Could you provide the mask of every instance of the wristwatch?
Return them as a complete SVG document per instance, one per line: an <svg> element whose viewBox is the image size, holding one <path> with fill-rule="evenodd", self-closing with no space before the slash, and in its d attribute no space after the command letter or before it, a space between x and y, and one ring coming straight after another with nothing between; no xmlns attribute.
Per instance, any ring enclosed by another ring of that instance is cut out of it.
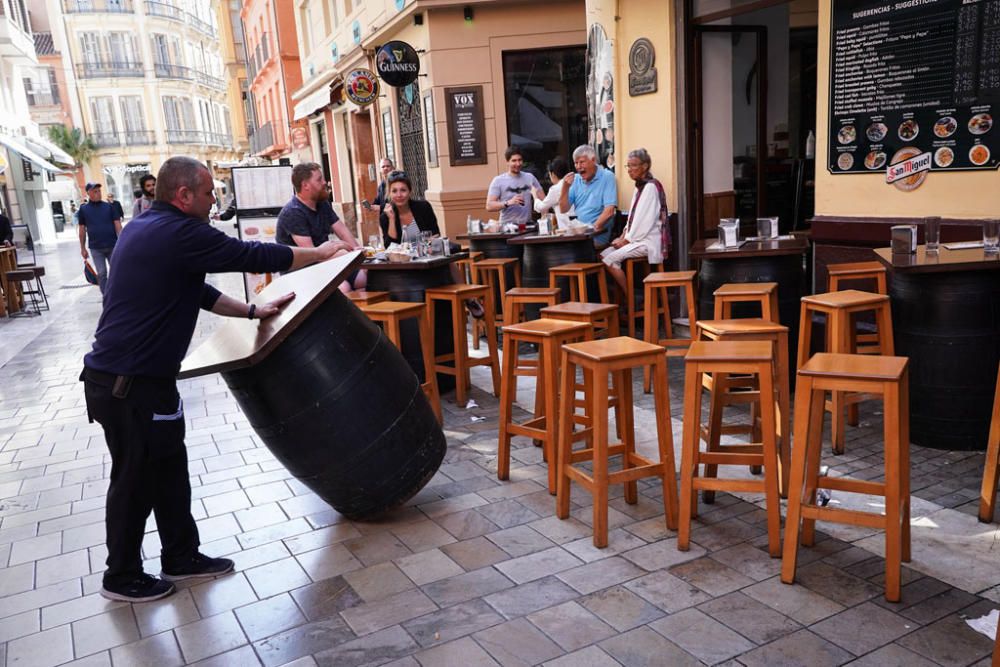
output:
<svg viewBox="0 0 1000 667"><path fill-rule="evenodd" d="M251 304L249 305L248 316L247 314L248 319L252 320L255 318L256 304Z"/></svg>
<svg viewBox="0 0 1000 667"><path fill-rule="evenodd" d="M504 201L503 203L502 201L502 208L505 209L508 207L509 203L508 201Z"/></svg>

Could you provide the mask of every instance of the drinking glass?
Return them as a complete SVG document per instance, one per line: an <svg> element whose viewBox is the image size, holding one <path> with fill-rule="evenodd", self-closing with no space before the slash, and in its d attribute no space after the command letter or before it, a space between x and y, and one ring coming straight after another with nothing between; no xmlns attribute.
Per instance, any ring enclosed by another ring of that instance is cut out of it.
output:
<svg viewBox="0 0 1000 667"><path fill-rule="evenodd" d="M926 251L930 253L939 252L941 218L936 216L924 217L924 232Z"/></svg>
<svg viewBox="0 0 1000 667"><path fill-rule="evenodd" d="M984 253L993 254L1000 252L1000 219L986 219L983 223L983 239Z"/></svg>

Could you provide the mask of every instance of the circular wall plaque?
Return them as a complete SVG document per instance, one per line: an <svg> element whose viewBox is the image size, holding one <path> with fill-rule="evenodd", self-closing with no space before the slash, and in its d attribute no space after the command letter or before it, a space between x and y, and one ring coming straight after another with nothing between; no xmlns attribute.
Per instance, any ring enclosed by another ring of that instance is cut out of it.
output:
<svg viewBox="0 0 1000 667"><path fill-rule="evenodd" d="M379 93L379 82L374 72L365 68L361 68L350 71L346 76L344 88L346 96L353 102L361 106L365 106L375 101Z"/></svg>
<svg viewBox="0 0 1000 667"><path fill-rule="evenodd" d="M415 81L420 71L420 64L418 55L415 49L407 43L402 41L391 41L382 46L377 52L375 58L377 71L382 80L387 84L394 87L404 87Z"/></svg>

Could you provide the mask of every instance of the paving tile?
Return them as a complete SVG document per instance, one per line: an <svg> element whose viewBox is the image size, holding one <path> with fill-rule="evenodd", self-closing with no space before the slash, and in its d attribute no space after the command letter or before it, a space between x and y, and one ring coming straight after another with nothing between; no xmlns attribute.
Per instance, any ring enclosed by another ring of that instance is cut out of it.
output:
<svg viewBox="0 0 1000 667"><path fill-rule="evenodd" d="M853 658L851 654L804 629L783 637L775 641L740 656L739 661L748 667L771 667L775 665L810 665L810 667L824 667L845 664Z"/></svg>
<svg viewBox="0 0 1000 667"><path fill-rule="evenodd" d="M536 531L526 526L517 526L489 534L485 537L513 557L518 557L553 547L554 543Z"/></svg>
<svg viewBox="0 0 1000 667"><path fill-rule="evenodd" d="M14 666L48 667L61 664L72 660L74 656L71 628L68 624L56 628L10 641L7 645L7 665Z"/></svg>
<svg viewBox="0 0 1000 667"><path fill-rule="evenodd" d="M795 582L808 588L830 599L846 606L853 606L883 593L882 588L864 580L848 574L842 570L821 562L815 562L796 569Z"/></svg>
<svg viewBox="0 0 1000 667"><path fill-rule="evenodd" d="M245 645L238 648L205 659L192 664L192 667L256 667L261 664L252 647Z"/></svg>
<svg viewBox="0 0 1000 667"><path fill-rule="evenodd" d="M623 586L614 587L593 593L579 600L583 606L620 632L623 632L648 623L663 616L664 611L645 600Z"/></svg>
<svg viewBox="0 0 1000 667"><path fill-rule="evenodd" d="M754 599L805 625L809 625L842 611L845 607L803 586L785 584L776 576L767 580L743 589L742 592Z"/></svg>
<svg viewBox="0 0 1000 667"><path fill-rule="evenodd" d="M487 596L485 600L508 619L529 614L535 611L561 603L577 597L575 591L554 577L547 577Z"/></svg>
<svg viewBox="0 0 1000 667"><path fill-rule="evenodd" d="M299 609L290 594L282 594L236 609L235 613L246 635L252 642L281 632L306 623L306 618Z"/></svg>
<svg viewBox="0 0 1000 667"><path fill-rule="evenodd" d="M752 642L704 613L695 609L687 609L650 623L649 627L656 631L687 652L707 664L717 664L756 647Z"/></svg>
<svg viewBox="0 0 1000 667"><path fill-rule="evenodd" d="M91 573L88 553L85 549L37 561L36 566L35 585L41 587L66 580L84 576Z"/></svg>
<svg viewBox="0 0 1000 667"><path fill-rule="evenodd" d="M502 590L514 588L514 584L508 578L492 567L487 567L425 585L422 589L438 606L444 607L479 597L484 597Z"/></svg>
<svg viewBox="0 0 1000 667"><path fill-rule="evenodd" d="M944 592L912 605L901 611L900 615L920 625L924 625L944 617L977 601L977 596L953 588Z"/></svg>
<svg viewBox="0 0 1000 667"><path fill-rule="evenodd" d="M174 630L176 637L187 662L193 662L231 650L245 644L247 640L236 618L232 612L226 612L180 627Z"/></svg>
<svg viewBox="0 0 1000 667"><path fill-rule="evenodd" d="M557 577L584 595L628 581L643 576L647 572L620 556L613 556L606 559L596 561L558 573Z"/></svg>
<svg viewBox="0 0 1000 667"><path fill-rule="evenodd" d="M810 627L810 631L858 656L868 653L899 638L918 628L917 624L888 610L868 602L844 611Z"/></svg>
<svg viewBox="0 0 1000 667"><path fill-rule="evenodd" d="M499 563L495 567L517 584L521 584L554 574L581 565L581 561L560 547L553 547L546 550Z"/></svg>
<svg viewBox="0 0 1000 667"><path fill-rule="evenodd" d="M476 633L473 637L492 657L505 667L520 667L537 664L563 654L562 649L543 633L522 617Z"/></svg>
<svg viewBox="0 0 1000 667"><path fill-rule="evenodd" d="M691 541L710 551L716 551L753 538L766 533L766 529L758 526L752 526L736 518L732 518L708 525L701 525L697 522L692 524Z"/></svg>
<svg viewBox="0 0 1000 667"><path fill-rule="evenodd" d="M652 572L681 563L700 558L707 554L705 549L696 544L692 543L688 551L678 551L676 538L670 538L627 551L621 555L647 571Z"/></svg>
<svg viewBox="0 0 1000 667"><path fill-rule="evenodd" d="M889 644L850 663L851 667L936 667L937 664L897 644Z"/></svg>
<svg viewBox="0 0 1000 667"><path fill-rule="evenodd" d="M567 651L573 651L614 635L616 631L578 603L572 601L536 612L526 618Z"/></svg>
<svg viewBox="0 0 1000 667"><path fill-rule="evenodd" d="M465 573L462 568L439 549L435 548L398 559L394 563L418 586Z"/></svg>
<svg viewBox="0 0 1000 667"><path fill-rule="evenodd" d="M341 615L355 633L360 636L372 633L437 610L437 605L420 590L408 590L371 603L367 603L342 611Z"/></svg>
<svg viewBox="0 0 1000 667"><path fill-rule="evenodd" d="M526 524L531 528L557 544L564 544L576 541L582 538L592 538L592 529L582 522L572 517L563 520L555 516L548 516ZM546 492L546 498L551 498ZM621 542L616 539L616 543Z"/></svg>
<svg viewBox="0 0 1000 667"><path fill-rule="evenodd" d="M670 613L704 602L710 599L709 595L697 588L665 571L660 570L628 582L625 587L652 603Z"/></svg>
<svg viewBox="0 0 1000 667"><path fill-rule="evenodd" d="M21 540L13 542L8 562L11 566L52 557L60 554L62 549L62 536L59 532ZM13 517L7 517L4 522L4 527L8 525L7 521Z"/></svg>
<svg viewBox="0 0 1000 667"><path fill-rule="evenodd" d="M35 589L35 562L32 561L0 569L0 598Z"/></svg>
<svg viewBox="0 0 1000 667"><path fill-rule="evenodd" d="M429 518L434 519L459 511L471 509L482 506L487 504L487 501L480 496L474 493L470 493L464 495L448 498L422 505L418 508L425 513Z"/></svg>
<svg viewBox="0 0 1000 667"><path fill-rule="evenodd" d="M280 632L264 639L254 642L253 647L265 666L270 667L282 665L305 656L325 651L331 647L341 645L354 639L355 635L343 620L337 616L329 616L313 622Z"/></svg>
<svg viewBox="0 0 1000 667"><path fill-rule="evenodd" d="M169 632L163 632L135 642L116 647L111 650L111 656L113 663L121 665L156 665L160 667L172 667L176 665L183 665L184 661L173 633Z"/></svg>
<svg viewBox="0 0 1000 667"><path fill-rule="evenodd" d="M0 644L7 641L39 632L40 628L40 613L36 610L30 611L0 619Z"/></svg>
<svg viewBox="0 0 1000 667"><path fill-rule="evenodd" d="M412 551L416 553L455 542L456 538L435 522L429 520L425 520L392 529L392 533Z"/></svg>
<svg viewBox="0 0 1000 667"><path fill-rule="evenodd" d="M508 559L509 555L484 537L478 536L441 547L441 551L467 571L474 570L501 562Z"/></svg>
<svg viewBox="0 0 1000 667"><path fill-rule="evenodd" d="M497 531L499 527L474 509L470 509L452 513L436 518L435 522L458 540L465 540Z"/></svg>
<svg viewBox="0 0 1000 667"><path fill-rule="evenodd" d="M42 628L46 629L106 612L121 607L125 603L109 601L98 595L92 594L82 597L75 597L70 600L42 606ZM79 589L79 583L75 581L62 583L66 584L74 584ZM8 598L5 603L12 599Z"/></svg>
<svg viewBox="0 0 1000 667"><path fill-rule="evenodd" d="M708 554L711 558L718 561L757 581L762 581L780 574L781 564L781 558L773 558L764 550L756 548L748 543L742 543Z"/></svg>
<svg viewBox="0 0 1000 667"><path fill-rule="evenodd" d="M309 620L313 621L330 616L337 616L340 611L359 605L364 601L343 577L334 577L294 590L290 593L298 606Z"/></svg>
<svg viewBox="0 0 1000 667"><path fill-rule="evenodd" d="M295 559L311 580L316 581L329 578L363 568L362 564L343 544L335 544L326 547L298 554Z"/></svg>
<svg viewBox="0 0 1000 667"><path fill-rule="evenodd" d="M199 620L200 616L190 589L181 589L174 594L164 599L133 606L133 608L141 637L148 637Z"/></svg>
<svg viewBox="0 0 1000 667"><path fill-rule="evenodd" d="M317 653L313 656L320 667L348 667L364 665L375 665L411 654L418 646L410 636L399 626L394 626L373 634L340 644L334 648Z"/></svg>
<svg viewBox="0 0 1000 667"><path fill-rule="evenodd" d="M482 648L469 638L464 638L420 652L415 657L423 667L496 667L500 664L492 659Z"/></svg>
<svg viewBox="0 0 1000 667"><path fill-rule="evenodd" d="M343 578L364 602L373 602L389 596L415 587L413 581L404 574L395 563L387 562L346 573Z"/></svg>
<svg viewBox="0 0 1000 667"><path fill-rule="evenodd" d="M220 578L194 586L190 590L199 611L203 617L213 616L222 612L257 601L258 597L242 572L237 572L233 575Z"/></svg>
<svg viewBox="0 0 1000 667"><path fill-rule="evenodd" d="M313 581L294 557L268 563L248 570L244 574L259 598L265 598L303 586Z"/></svg>
<svg viewBox="0 0 1000 667"><path fill-rule="evenodd" d="M481 600L473 600L437 611L403 623L402 627L424 648L445 643L504 622L505 619L498 614L487 604Z"/></svg>
<svg viewBox="0 0 1000 667"><path fill-rule="evenodd" d="M739 592L734 592L706 603L699 606L699 610L736 631L758 645L762 645L794 632L801 628L800 624L769 607Z"/></svg>
<svg viewBox="0 0 1000 667"><path fill-rule="evenodd" d="M996 605L984 602L970 607L961 614L951 614L898 640L897 643L908 649L941 665L967 665L990 654L993 648L993 641L970 628L964 618L975 618L985 614Z"/></svg>
<svg viewBox="0 0 1000 667"><path fill-rule="evenodd" d="M361 537L361 533L352 524L344 522L331 525L285 539L284 544L292 554L297 554L344 542L351 539Z"/></svg>
<svg viewBox="0 0 1000 667"><path fill-rule="evenodd" d="M545 667L613 667L622 665L597 646L591 646L548 662L544 663Z"/></svg>
<svg viewBox="0 0 1000 667"><path fill-rule="evenodd" d="M135 618L131 606L122 606L101 614L83 619L72 623L74 651L76 656L83 656L137 641L139 636Z"/></svg>
<svg viewBox="0 0 1000 667"><path fill-rule="evenodd" d="M663 665L668 665L680 667L697 666L701 664L698 660L648 627L641 627L600 642L600 647L618 662L627 667L657 667Z"/></svg>
<svg viewBox="0 0 1000 667"><path fill-rule="evenodd" d="M369 566L385 562L411 554L411 550L391 533L385 532L349 540L343 543L363 565Z"/></svg>
<svg viewBox="0 0 1000 667"><path fill-rule="evenodd" d="M716 597L742 588L753 583L754 580L719 562L709 558L701 558L671 567L670 572L673 576L697 587L712 596Z"/></svg>
<svg viewBox="0 0 1000 667"><path fill-rule="evenodd" d="M502 528L509 528L537 520L541 516L512 498L491 503L478 508L479 513Z"/></svg>

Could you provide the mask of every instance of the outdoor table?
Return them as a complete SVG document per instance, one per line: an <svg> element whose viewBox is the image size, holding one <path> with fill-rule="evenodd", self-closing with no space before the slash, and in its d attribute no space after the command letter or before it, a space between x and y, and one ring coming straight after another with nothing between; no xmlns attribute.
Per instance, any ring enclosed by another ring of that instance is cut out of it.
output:
<svg viewBox="0 0 1000 667"><path fill-rule="evenodd" d="M339 512L352 519L371 518L401 504L417 493L436 472L446 451L445 437L418 381L390 340L342 294L336 286L361 262L361 251L280 276L252 300L260 305L291 291L297 295L277 316L263 320L230 318L183 361L179 379L220 373L259 437L288 471Z"/></svg>
<svg viewBox="0 0 1000 667"><path fill-rule="evenodd" d="M592 239L592 232L582 234L546 235L528 234L509 239L507 244L523 248L522 269L522 285L526 287L549 287L549 269L563 264L596 262L597 258ZM562 300L569 301L569 286L564 284ZM596 298L596 287L594 293Z"/></svg>
<svg viewBox="0 0 1000 667"><path fill-rule="evenodd" d="M981 248L952 250L942 247L937 254L927 252L921 245L915 254L894 255L889 248L876 249L876 255L890 270L889 284L896 355L910 357L910 439L915 444L939 449L960 450L985 449L987 440L1000 355L1000 256L985 254Z"/></svg>
<svg viewBox="0 0 1000 667"><path fill-rule="evenodd" d="M469 253L456 253L448 256L437 256L409 262L367 261L361 267L367 270L367 289L371 291L389 291L392 301L425 302L425 289L454 283L450 268L455 261L467 258ZM417 322L413 319L401 322L402 353L421 382L425 381L424 366ZM435 312L434 351L435 355L451 354L454 350L450 308L445 302L437 302ZM438 387L442 392L454 388L454 376L438 373Z"/></svg>
<svg viewBox="0 0 1000 667"><path fill-rule="evenodd" d="M689 257L700 262L698 277L699 304L698 315L700 319L714 319L714 291L725 283L773 282L778 284L779 322L789 328L789 359L796 359L799 326L800 300L804 294L806 277L802 259L808 249L808 242L801 238L782 238L774 240L747 240L739 248L727 249L710 248L717 240L705 239L696 241L690 249ZM759 317L757 306L748 304L733 304L733 317Z"/></svg>
<svg viewBox="0 0 1000 667"><path fill-rule="evenodd" d="M0 300L0 316L18 312L20 309L20 287L18 283L8 284L6 272L16 270L17 266L16 257L16 249L12 246L10 247L0 247L0 286L2 293Z"/></svg>
<svg viewBox="0 0 1000 667"><path fill-rule="evenodd" d="M508 244L508 240L525 234L525 232L509 232L497 233L482 233L457 235L456 239L462 241L468 241L469 249L474 252L482 252L486 258L491 259L514 258L523 259L523 246Z"/></svg>

